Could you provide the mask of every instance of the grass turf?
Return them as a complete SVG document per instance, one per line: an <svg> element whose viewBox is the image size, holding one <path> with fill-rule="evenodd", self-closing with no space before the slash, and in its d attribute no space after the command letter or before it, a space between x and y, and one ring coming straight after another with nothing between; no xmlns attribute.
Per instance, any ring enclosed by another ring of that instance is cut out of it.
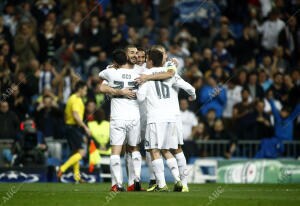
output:
<svg viewBox="0 0 300 206"><path fill-rule="evenodd" d="M107 192L110 188L110 184L82 184L78 185L70 184L48 183L26 184L12 184L0 183L0 206L6 205L9 206L117 206L138 205L143 206L168 205L175 206L210 206L214 205L225 206L246 206L251 205L260 206L275 206L279 205L290 206L300 206L300 184L278 185L265 184L263 185L232 185L218 184L190 185L190 193L177 193L173 192L165 193L133 192L115 193ZM172 189L172 185L169 185L169 189Z"/></svg>

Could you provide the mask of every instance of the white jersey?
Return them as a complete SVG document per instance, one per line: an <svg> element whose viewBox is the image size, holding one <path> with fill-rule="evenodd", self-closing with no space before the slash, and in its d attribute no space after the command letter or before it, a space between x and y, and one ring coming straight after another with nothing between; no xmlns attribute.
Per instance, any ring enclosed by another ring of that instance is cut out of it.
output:
<svg viewBox="0 0 300 206"><path fill-rule="evenodd" d="M131 88L136 91L137 87L134 80L138 77L141 71L140 68L126 69L122 68L116 69L110 68L112 69L106 69L101 72L100 72L99 76L103 79L107 81L109 86L113 88L123 89L124 88ZM111 105L111 119L114 120L130 120L139 119L140 115L139 110L139 105L137 101L137 100L128 99L122 96L116 96L112 98Z"/></svg>
<svg viewBox="0 0 300 206"><path fill-rule="evenodd" d="M137 93L137 96L140 102L145 100L144 104L146 108L147 114L147 123L156 122L176 122L176 115L179 115L180 113L178 101L178 95L177 88L182 88L186 90L191 96L195 96L195 89L191 85L186 82L179 76L175 74L175 77L162 81L150 81L143 84L139 89ZM165 72L167 68L163 67L149 69L144 72L146 74L151 74Z"/></svg>

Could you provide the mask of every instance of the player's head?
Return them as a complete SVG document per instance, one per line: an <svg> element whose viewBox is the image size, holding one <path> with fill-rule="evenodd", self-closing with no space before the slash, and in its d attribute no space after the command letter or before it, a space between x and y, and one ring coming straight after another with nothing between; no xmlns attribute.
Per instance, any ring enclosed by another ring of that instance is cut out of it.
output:
<svg viewBox="0 0 300 206"><path fill-rule="evenodd" d="M151 47L151 49L155 49L161 51L163 55L163 63L164 65L167 60L167 53L165 47L161 45L155 45Z"/></svg>
<svg viewBox="0 0 300 206"><path fill-rule="evenodd" d="M81 97L83 97L87 95L87 86L85 82L80 80L80 81L77 82L75 86L75 93L76 93Z"/></svg>
<svg viewBox="0 0 300 206"><path fill-rule="evenodd" d="M127 45L129 46L125 47L125 51L128 57L127 63L131 65L133 65L137 63L137 51L138 51L136 47L137 46L131 45Z"/></svg>
<svg viewBox="0 0 300 206"><path fill-rule="evenodd" d="M152 50L149 50L147 57L147 68L158 67L162 67L163 56L162 52L159 52L161 51L154 49L150 49Z"/></svg>
<svg viewBox="0 0 300 206"><path fill-rule="evenodd" d="M137 63L140 67L141 66L146 62L146 53L144 49L142 48L137 48Z"/></svg>
<svg viewBox="0 0 300 206"><path fill-rule="evenodd" d="M115 64L119 66L117 67L121 67L121 66L126 64L128 59L128 58L125 51L121 49L117 49L113 51L112 56L112 60L114 63Z"/></svg>

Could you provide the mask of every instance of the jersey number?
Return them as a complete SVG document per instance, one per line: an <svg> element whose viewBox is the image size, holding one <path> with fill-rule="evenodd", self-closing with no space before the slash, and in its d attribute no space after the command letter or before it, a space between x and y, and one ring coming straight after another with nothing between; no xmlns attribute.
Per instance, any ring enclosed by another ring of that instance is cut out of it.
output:
<svg viewBox="0 0 300 206"><path fill-rule="evenodd" d="M124 82L122 81L116 81L112 82L116 85L114 88L119 89L123 89L124 87ZM133 81L132 82L128 82L128 86L132 89L138 89L138 88L137 84Z"/></svg>
<svg viewBox="0 0 300 206"><path fill-rule="evenodd" d="M169 86L165 84L161 81L155 81L155 86L157 94L160 99L165 98L163 99L170 98L170 95Z"/></svg>

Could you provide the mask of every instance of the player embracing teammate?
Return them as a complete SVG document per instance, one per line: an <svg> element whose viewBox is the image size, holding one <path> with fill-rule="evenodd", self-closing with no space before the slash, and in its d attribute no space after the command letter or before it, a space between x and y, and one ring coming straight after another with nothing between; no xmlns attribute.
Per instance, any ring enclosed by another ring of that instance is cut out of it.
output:
<svg viewBox="0 0 300 206"><path fill-rule="evenodd" d="M124 50L117 50L113 52L113 60L114 66L107 68L98 75L104 80L100 87L101 92L112 95L111 110L110 141L112 148L111 160L112 186L112 191L124 191L123 185L120 155L122 150L122 146L126 145L127 152L126 155L128 179L129 186L126 191L141 191L140 175L141 171L141 157L138 146L141 141L141 137L145 139L145 148L147 151L147 161L150 173L150 183L148 191L168 191L164 175L164 166L161 154L165 158L175 180L174 191L184 192L188 192L187 182L186 177L187 173L186 166L186 161L180 146L183 142L182 137L182 123L178 117L179 112L178 97L178 88L182 88L191 96L191 100L195 100L195 89L176 74L176 68L173 63L166 63L167 56L163 47L159 46L153 47L147 54L147 64L142 64L138 57L142 51L133 46L129 46Z"/></svg>

